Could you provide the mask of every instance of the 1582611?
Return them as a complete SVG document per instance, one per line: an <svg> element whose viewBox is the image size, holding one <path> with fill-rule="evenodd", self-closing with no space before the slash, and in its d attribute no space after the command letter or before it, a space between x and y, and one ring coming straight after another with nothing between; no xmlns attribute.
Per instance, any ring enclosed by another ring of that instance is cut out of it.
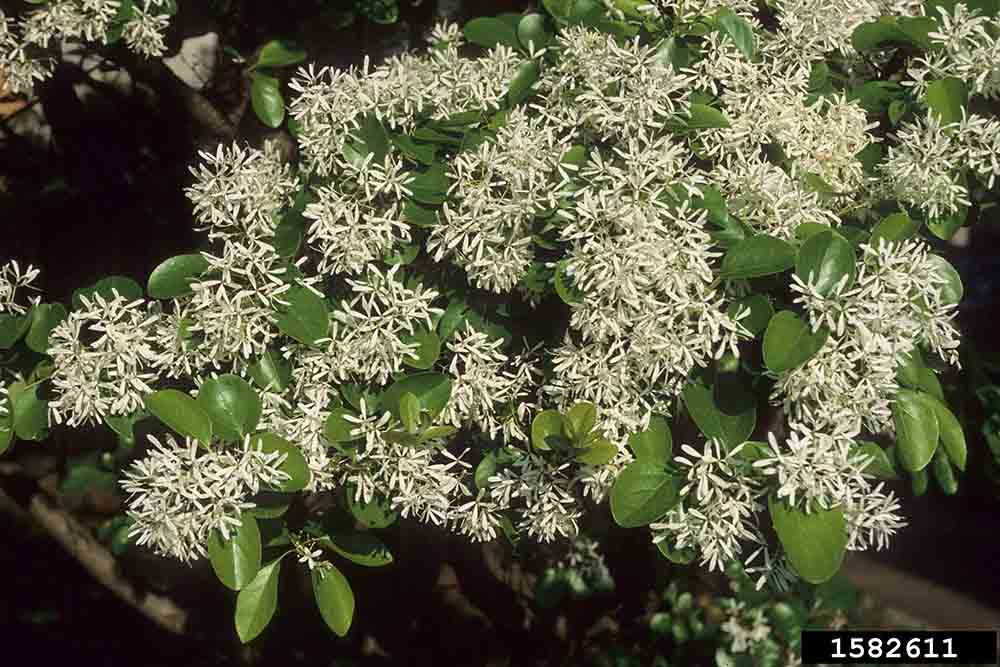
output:
<svg viewBox="0 0 1000 667"><path fill-rule="evenodd" d="M802 659L804 664L963 664L996 665L998 654L996 631L853 631L803 631L802 636Z"/></svg>

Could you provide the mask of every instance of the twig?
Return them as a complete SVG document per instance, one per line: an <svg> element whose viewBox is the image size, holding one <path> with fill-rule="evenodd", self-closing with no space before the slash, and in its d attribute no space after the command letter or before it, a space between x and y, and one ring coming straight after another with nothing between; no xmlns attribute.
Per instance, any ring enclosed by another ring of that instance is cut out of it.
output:
<svg viewBox="0 0 1000 667"><path fill-rule="evenodd" d="M100 583L122 600L134 608L157 625L170 633L179 635L185 633L189 612L177 606L171 599L152 593L141 593L128 581L117 572L115 558L91 534L89 530L55 502L43 493L37 493L31 498L28 510L31 517L93 576Z"/></svg>

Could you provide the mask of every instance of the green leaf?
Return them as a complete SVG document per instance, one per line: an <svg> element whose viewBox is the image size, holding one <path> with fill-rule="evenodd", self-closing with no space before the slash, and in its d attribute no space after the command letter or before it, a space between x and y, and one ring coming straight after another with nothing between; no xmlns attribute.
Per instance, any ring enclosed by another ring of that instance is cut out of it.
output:
<svg viewBox="0 0 1000 667"><path fill-rule="evenodd" d="M743 55L749 60L754 60L754 41L752 28L748 21L727 8L722 10L716 14L716 21L721 31L730 37Z"/></svg>
<svg viewBox="0 0 1000 667"><path fill-rule="evenodd" d="M768 503L773 525L792 567L805 581L817 585L832 578L839 570L844 557L848 538L846 524L842 508L838 507L827 510L815 510L807 514L771 496Z"/></svg>
<svg viewBox="0 0 1000 667"><path fill-rule="evenodd" d="M617 455L619 451L617 446L602 436L593 441L593 444L582 450L575 457L576 461L587 465L596 466L604 465L611 462Z"/></svg>
<svg viewBox="0 0 1000 667"><path fill-rule="evenodd" d="M556 410L545 410L536 414L532 422L531 434L532 446L537 450L545 451L553 449L553 445L557 446L563 437L563 416Z"/></svg>
<svg viewBox="0 0 1000 667"><path fill-rule="evenodd" d="M669 65L676 71L689 65L691 61L691 53L690 49L684 41L678 37L672 36L665 39L657 46L655 60L664 65Z"/></svg>
<svg viewBox="0 0 1000 667"><path fill-rule="evenodd" d="M775 314L768 325L764 336L763 349L763 357L765 365L772 373L786 372L803 364L813 357L824 345L829 335L829 330L822 326L817 332L812 332L808 324L792 311L785 310Z"/></svg>
<svg viewBox="0 0 1000 667"><path fill-rule="evenodd" d="M542 3L546 10L555 18L565 21L569 20L571 10L574 4L574 0L542 0Z"/></svg>
<svg viewBox="0 0 1000 667"><path fill-rule="evenodd" d="M241 516L241 525L226 541L218 529L211 531L208 542L208 554L212 567L220 581L229 589L238 591L250 583L260 570L262 554L261 537L257 522L253 516L245 512Z"/></svg>
<svg viewBox="0 0 1000 667"><path fill-rule="evenodd" d="M67 310L61 303L40 303L31 308L30 327L25 338L25 344L32 350L41 354L47 354L50 332L67 317Z"/></svg>
<svg viewBox="0 0 1000 667"><path fill-rule="evenodd" d="M381 529L389 526L396 521L398 514L392 510L390 501L386 499L375 497L371 502L355 501L353 489L347 488L347 501L348 507L355 519L367 528Z"/></svg>
<svg viewBox="0 0 1000 667"><path fill-rule="evenodd" d="M948 458L943 452L939 451L934 456L932 469L935 477L941 489L947 495L954 495L958 489L958 483Z"/></svg>
<svg viewBox="0 0 1000 667"><path fill-rule="evenodd" d="M574 286L571 277L567 274L568 260L561 260L557 265L554 277L554 284L557 294L564 303L571 305L581 303L583 299L583 292Z"/></svg>
<svg viewBox="0 0 1000 667"><path fill-rule="evenodd" d="M925 494L927 490L929 482L929 476L927 468L925 468L911 473L911 488L914 495L919 497Z"/></svg>
<svg viewBox="0 0 1000 667"><path fill-rule="evenodd" d="M901 101L905 95L905 89L900 85L894 82L882 81L869 81L851 90L847 101L856 101L866 111L874 115L887 114L890 107L894 102Z"/></svg>
<svg viewBox="0 0 1000 667"><path fill-rule="evenodd" d="M206 445L211 442L213 431L211 418L194 398L183 392L172 389L167 389L152 393L144 398L145 405L152 415L181 435L193 438Z"/></svg>
<svg viewBox="0 0 1000 667"><path fill-rule="evenodd" d="M0 397L0 402L6 402L6 405L0 407L0 455L2 455L9 447L13 440L14 435L13 424L13 416L12 409L9 398L5 397Z"/></svg>
<svg viewBox="0 0 1000 667"><path fill-rule="evenodd" d="M0 349L10 349L29 329L33 320L33 316L30 311L22 315L18 315L10 313L0 313Z"/></svg>
<svg viewBox="0 0 1000 667"><path fill-rule="evenodd" d="M689 106L689 115L684 121L685 125L691 129L727 128L731 125L728 120L722 112L706 104L698 104L694 103Z"/></svg>
<svg viewBox="0 0 1000 667"><path fill-rule="evenodd" d="M265 453L277 452L285 455L284 460L278 468L290 478L283 482L275 490L284 493L291 493L303 490L309 483L311 479L311 472L305 457L297 446L285 439L268 432L260 432L251 437L250 444L252 448L261 450Z"/></svg>
<svg viewBox="0 0 1000 667"><path fill-rule="evenodd" d="M936 410L931 398L925 394L901 387L897 393L896 398L892 405L892 412L896 431L897 455L904 469L910 472L921 470L929 464L937 448L940 431Z"/></svg>
<svg viewBox="0 0 1000 667"><path fill-rule="evenodd" d="M251 377L258 386L265 390L281 393L285 391L291 382L291 367L289 362L281 357L275 350L268 349L250 368L249 372Z"/></svg>
<svg viewBox="0 0 1000 667"><path fill-rule="evenodd" d="M720 277L726 279L738 279L753 278L782 272L794 266L796 255L794 247L782 240L775 237L761 234L745 239L729 249L723 259Z"/></svg>
<svg viewBox="0 0 1000 667"><path fill-rule="evenodd" d="M732 303L727 309L727 314L733 319L740 311L749 308L750 312L739 322L755 336L758 335L765 330L774 313L774 309L770 301L764 294L751 294Z"/></svg>
<svg viewBox="0 0 1000 667"><path fill-rule="evenodd" d="M829 296L846 276L846 282L843 286L844 291L853 285L856 274L856 258L851 244L835 231L829 230L810 237L799 249L796 265L796 274L805 282L812 285L821 296Z"/></svg>
<svg viewBox="0 0 1000 667"><path fill-rule="evenodd" d="M908 111L908 106L906 102L900 99L895 99L890 102L887 110L890 123L894 126L898 124Z"/></svg>
<svg viewBox="0 0 1000 667"><path fill-rule="evenodd" d="M951 240L955 234L965 223L968 216L968 209L963 209L953 214L932 219L927 221L927 227L930 232L941 239L947 241Z"/></svg>
<svg viewBox="0 0 1000 667"><path fill-rule="evenodd" d="M630 528L648 525L665 515L679 501L680 481L665 470L661 464L644 461L633 461L616 478L610 493L610 503L612 514L616 522L623 527Z"/></svg>
<svg viewBox="0 0 1000 667"><path fill-rule="evenodd" d="M326 623L338 636L342 637L346 635L351 626L355 607L355 598L348 581L336 567L329 565L321 569L312 570L312 579L314 595L321 615Z"/></svg>
<svg viewBox="0 0 1000 667"><path fill-rule="evenodd" d="M255 428L261 416L262 406L260 398L250 385L240 377L230 374L226 374L214 379L205 380L198 393L197 402L211 418L214 433L226 443L242 439L244 435L251 433Z"/></svg>
<svg viewBox="0 0 1000 667"><path fill-rule="evenodd" d="M533 59L522 64L517 73L511 82L508 97L511 106L515 106L528 97L529 97L540 74L540 69L538 63Z"/></svg>
<svg viewBox="0 0 1000 667"><path fill-rule="evenodd" d="M95 295L100 295L105 301L113 300L115 292L129 302L143 298L143 289L137 282L130 278L122 276L111 276L102 279L88 287L75 290L71 299L73 308L78 309L84 308L82 298L85 297L89 300L93 300Z"/></svg>
<svg viewBox="0 0 1000 667"><path fill-rule="evenodd" d="M927 87L925 102L934 115L938 117L942 125L962 121L962 110L968 103L968 89L962 80L950 77L930 82Z"/></svg>
<svg viewBox="0 0 1000 667"><path fill-rule="evenodd" d="M873 247L878 248L880 238L890 242L897 242L907 240L916 236L920 227L919 223L914 221L905 213L894 213L881 220L873 229L869 243Z"/></svg>
<svg viewBox="0 0 1000 667"><path fill-rule="evenodd" d="M657 543L657 550L671 562L682 565L687 565L694 561L697 555L694 549L688 548L680 550L675 550L670 547L666 540Z"/></svg>
<svg viewBox="0 0 1000 667"><path fill-rule="evenodd" d="M913 19L889 17L883 17L875 22L862 24L857 26L851 36L851 42L856 50L862 51L888 47L895 43L909 44L925 50L930 48L931 44L927 36L928 32L934 29L936 22L932 19L925 17L914 17Z"/></svg>
<svg viewBox="0 0 1000 667"><path fill-rule="evenodd" d="M412 192L412 197L416 202L433 205L441 204L445 201L449 184L445 166L439 162L432 165L425 171L414 171L405 186Z"/></svg>
<svg viewBox="0 0 1000 667"><path fill-rule="evenodd" d="M388 411L396 417L400 419L399 406L400 400L405 393L410 392L418 399L422 411L428 412L432 417L437 415L444 409L451 397L452 382L449 376L443 374L430 372L411 375L402 378L391 385L382 396L380 404L383 409Z"/></svg>
<svg viewBox="0 0 1000 667"><path fill-rule="evenodd" d="M277 607L277 591L281 560L280 558L262 567L251 581L240 590L237 596L235 615L235 626L241 642L245 644L258 636L268 625Z"/></svg>
<svg viewBox="0 0 1000 667"><path fill-rule="evenodd" d="M545 17L538 13L532 13L524 16L520 19L517 28L517 36L520 43L526 51L531 45L536 51L546 47L553 36L547 31L546 26Z"/></svg>
<svg viewBox="0 0 1000 667"><path fill-rule="evenodd" d="M345 418L349 416L354 417L358 416L349 410L342 408L333 408L325 422L324 429L324 437L331 443L349 442L358 439L358 436L352 434L353 430L357 428L357 424L350 422Z"/></svg>
<svg viewBox="0 0 1000 667"><path fill-rule="evenodd" d="M257 67L282 67L297 64L302 62L306 59L307 55L306 51L292 42L284 40L273 40L266 43L262 48L258 57L257 62Z"/></svg>
<svg viewBox="0 0 1000 667"><path fill-rule="evenodd" d="M285 116L285 104L280 89L280 82L275 78L258 72L253 75L251 87L251 104L255 113L262 123L272 128L278 128L282 123Z"/></svg>
<svg viewBox="0 0 1000 667"><path fill-rule="evenodd" d="M432 368L440 356L441 348L441 340L434 331L418 330L412 335L403 336L401 341L407 344L417 344L415 351L416 357L405 357L403 363L409 367L424 370L428 370Z"/></svg>
<svg viewBox="0 0 1000 667"><path fill-rule="evenodd" d="M393 135L391 138L392 143L408 158L417 163L427 166L434 164L437 156L437 146L415 142L412 137L401 135Z"/></svg>
<svg viewBox="0 0 1000 667"><path fill-rule="evenodd" d="M564 421L567 433L575 442L581 443L594 428L597 417L597 410L595 404L588 402L581 402L573 405L568 411Z"/></svg>
<svg viewBox="0 0 1000 667"><path fill-rule="evenodd" d="M279 297L283 301L288 303L277 315L276 323L279 330L298 341L307 345L313 345L316 341L329 336L329 314L325 301L319 296L305 287L293 287Z"/></svg>
<svg viewBox="0 0 1000 667"><path fill-rule="evenodd" d="M518 50L520 46L516 29L506 22L500 19L489 17L480 17L472 20L465 24L463 31L465 38L470 42L486 48L492 48L498 44L502 44Z"/></svg>
<svg viewBox="0 0 1000 667"><path fill-rule="evenodd" d="M933 406L939 429L940 442L948 458L959 470L964 471L966 467L967 453L967 445L961 424L945 403L933 396L925 395L928 403Z"/></svg>
<svg viewBox="0 0 1000 667"><path fill-rule="evenodd" d="M871 458L871 460L865 468L865 472L873 475L879 479L898 479L898 475L895 468L893 461L889 453L875 442L867 441L861 441L856 444L854 454L862 454Z"/></svg>
<svg viewBox="0 0 1000 667"><path fill-rule="evenodd" d="M365 567L381 567L389 565L393 562L393 557L387 546L377 537L369 531L332 532L322 543L343 557L352 562Z"/></svg>
<svg viewBox="0 0 1000 667"><path fill-rule="evenodd" d="M628 444L637 460L643 461L654 464L664 464L672 459L672 437L668 422L661 416L652 416L648 428L643 431L632 434L628 440Z"/></svg>
<svg viewBox="0 0 1000 667"><path fill-rule="evenodd" d="M717 406L711 389L699 383L689 383L681 393L684 404L695 423L706 438L719 440L728 449L732 449L746 440L754 430L756 423L756 407L752 405L745 412L735 415L730 415L723 412Z"/></svg>
<svg viewBox="0 0 1000 667"><path fill-rule="evenodd" d="M417 227L431 227L436 226L439 222L438 215L436 210L422 206L408 199L404 205L403 212L404 217L408 223Z"/></svg>
<svg viewBox="0 0 1000 667"><path fill-rule="evenodd" d="M928 261L935 263L934 272L941 284L939 293L943 304L957 304L961 301L964 291L963 285L959 274L951 264L944 258L939 255L932 254L928 256Z"/></svg>
<svg viewBox="0 0 1000 667"><path fill-rule="evenodd" d="M400 419L404 427L411 435L417 432L420 422L420 405L416 397L411 392L405 392L400 399L399 404Z"/></svg>
<svg viewBox="0 0 1000 667"><path fill-rule="evenodd" d="M190 284L192 280L202 275L210 267L207 261L201 254L187 254L168 258L158 265L150 275L147 285L147 292L151 298L162 299L178 298L193 293Z"/></svg>
<svg viewBox="0 0 1000 667"><path fill-rule="evenodd" d="M497 455L495 450L491 450L486 453L476 468L474 474L474 480L477 490L483 490L488 488L489 484L488 479L495 474L497 469Z"/></svg>

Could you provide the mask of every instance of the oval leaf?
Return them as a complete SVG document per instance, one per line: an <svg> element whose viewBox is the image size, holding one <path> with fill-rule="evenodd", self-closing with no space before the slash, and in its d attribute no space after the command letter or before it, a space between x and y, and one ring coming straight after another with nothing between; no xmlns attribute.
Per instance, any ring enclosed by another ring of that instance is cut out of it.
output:
<svg viewBox="0 0 1000 667"><path fill-rule="evenodd" d="M181 435L193 438L205 444L209 444L211 440L213 431L211 418L195 399L183 392L172 389L167 389L150 394L144 398L146 408L162 422Z"/></svg>
<svg viewBox="0 0 1000 667"><path fill-rule="evenodd" d="M948 304L957 304L961 301L964 291L962 281L960 276L956 269L944 258L938 255L932 254L928 256L928 260L934 263L934 272L940 279L939 293L943 303Z"/></svg>
<svg viewBox="0 0 1000 667"><path fill-rule="evenodd" d="M781 373L797 367L809 360L824 346L830 332L823 326L816 332L812 332L808 324L801 319L795 312L785 310L774 315L768 325L763 341L763 356L766 367L774 373Z"/></svg>
<svg viewBox="0 0 1000 667"><path fill-rule="evenodd" d="M208 262L201 254L188 254L168 258L156 267L150 275L147 285L147 292L151 298L164 299L181 297L189 294L193 291L190 286L192 279L199 277L208 269Z"/></svg>
<svg viewBox="0 0 1000 667"><path fill-rule="evenodd" d="M872 231L869 244L877 249L881 238L888 242L897 242L907 240L916 236L920 227L919 223L914 221L905 213L895 213L886 217L876 224Z"/></svg>
<svg viewBox="0 0 1000 667"><path fill-rule="evenodd" d="M605 465L613 460L618 454L618 447L604 437L599 437L593 443L576 455L575 460L581 463L594 466Z"/></svg>
<svg viewBox="0 0 1000 667"><path fill-rule="evenodd" d="M380 539L370 532L366 531L347 532L330 534L322 543L351 562L367 567L382 567L393 563L393 557L387 546Z"/></svg>
<svg viewBox="0 0 1000 667"><path fill-rule="evenodd" d="M654 464L664 464L672 459L672 437L668 422L661 416L652 416L648 428L643 431L633 434L629 437L628 444L637 460L643 461Z"/></svg>
<svg viewBox="0 0 1000 667"><path fill-rule="evenodd" d="M938 423L940 441L948 458L959 470L964 471L966 467L967 453L967 446L961 424L945 403L932 396L926 396L927 402L933 406Z"/></svg>
<svg viewBox="0 0 1000 667"><path fill-rule="evenodd" d="M329 332L329 313L325 301L309 289L302 287L290 289L281 296L281 300L287 303L278 314L276 321L279 330L298 341L307 345L313 345L317 340L327 337Z"/></svg>
<svg viewBox="0 0 1000 667"><path fill-rule="evenodd" d="M309 483L311 479L311 472L307 462L300 449L287 440L268 432L261 432L252 436L250 445L255 449L260 448L264 453L278 452L285 455L285 459L279 467L281 471L289 475L289 479L284 482L276 490L285 493L290 493L303 490Z"/></svg>
<svg viewBox="0 0 1000 667"><path fill-rule="evenodd" d="M741 241L727 251L723 259L720 277L727 279L741 279L758 277L782 272L794 266L796 254L794 248L788 243L775 237L766 235L757 235Z"/></svg>
<svg viewBox="0 0 1000 667"><path fill-rule="evenodd" d="M203 382L196 401L209 415L213 424L213 432L223 440L229 442L237 440L254 430L261 416L262 404L258 395L247 382L238 376L228 374Z"/></svg>
<svg viewBox="0 0 1000 667"><path fill-rule="evenodd" d="M249 369L250 376L260 388L277 393L283 392L289 385L291 381L291 365L274 350L267 350Z"/></svg>
<svg viewBox="0 0 1000 667"><path fill-rule="evenodd" d="M641 461L633 461L617 477L612 488L610 496L611 511L616 522L623 527L630 528L648 525L665 515L679 500L680 481L665 470L662 465Z"/></svg>
<svg viewBox="0 0 1000 667"><path fill-rule="evenodd" d="M393 524L398 517L398 513L392 510L390 501L376 497L371 502L355 501L353 489L348 488L347 493L348 508L362 526L376 529L385 528Z"/></svg>
<svg viewBox="0 0 1000 667"><path fill-rule="evenodd" d="M402 341L407 344L417 344L415 351L416 357L405 357L403 363L409 367L424 370L431 369L440 356L441 348L440 338L433 331L419 330L414 335L402 337Z"/></svg>
<svg viewBox="0 0 1000 667"><path fill-rule="evenodd" d="M597 415L596 407L593 403L585 402L581 402L572 406L568 412L565 419L565 423L571 437L576 441L582 441L593 429L596 423Z"/></svg>
<svg viewBox="0 0 1000 667"><path fill-rule="evenodd" d="M828 230L812 236L800 247L796 263L796 273L802 281L812 286L822 296L828 296L846 277L846 282L843 289L849 289L854 283L856 272L856 259L851 244L838 233Z"/></svg>
<svg viewBox="0 0 1000 667"><path fill-rule="evenodd" d="M515 49L521 48L516 29L508 23L500 19L489 17L480 17L467 22L463 29L464 38L472 43L489 49L499 44L503 44Z"/></svg>
<svg viewBox="0 0 1000 667"><path fill-rule="evenodd" d="M266 125L272 128L277 128L282 124L285 114L285 107L278 79L257 72L253 77L251 88L251 105L258 118Z"/></svg>
<svg viewBox="0 0 1000 667"><path fill-rule="evenodd" d="M891 407L896 431L897 447L897 455L904 469L911 472L922 470L930 463L938 446L939 426L935 408L930 397L925 394L908 389L900 388Z"/></svg>
<svg viewBox="0 0 1000 667"><path fill-rule="evenodd" d="M532 60L522 64L517 74L511 82L508 97L511 105L516 105L528 97L533 89L539 77L540 71L539 65L536 61Z"/></svg>
<svg viewBox="0 0 1000 667"><path fill-rule="evenodd" d="M521 18L517 27L517 36L520 43L526 50L532 48L536 51L547 46L551 36L546 29L544 16L537 13L531 13Z"/></svg>
<svg viewBox="0 0 1000 667"><path fill-rule="evenodd" d="M60 303L52 304L37 304L31 310L31 323L25 339L25 344L32 350L41 354L46 354L48 350L48 342L51 331L67 317L67 309Z"/></svg>
<svg viewBox="0 0 1000 667"><path fill-rule="evenodd" d="M260 570L262 549L260 532L255 518L248 513L242 513L240 526L226 541L219 530L213 530L208 539L208 553L211 564L218 578L229 589L239 591L251 582Z"/></svg>
<svg viewBox="0 0 1000 667"><path fill-rule="evenodd" d="M879 479L897 479L898 477L892 458L888 452L875 442L866 441L862 441L857 444L854 454L863 454L871 459L863 471L874 476Z"/></svg>
<svg viewBox="0 0 1000 667"><path fill-rule="evenodd" d="M839 570L845 554L848 537L846 524L842 509L838 507L827 510L818 510L807 514L771 496L768 503L774 527L791 565L800 576L809 583L818 584L831 579Z"/></svg>
<svg viewBox="0 0 1000 667"><path fill-rule="evenodd" d="M546 410L537 414L533 419L531 433L533 448L543 451L551 450L563 433L563 416L556 410Z"/></svg>
<svg viewBox="0 0 1000 667"><path fill-rule="evenodd" d="M765 330L774 313L774 309L770 301L766 296L759 294L753 294L733 302L727 309L727 314L734 319L741 310L749 309L749 313L739 320L740 324L756 336Z"/></svg>
<svg viewBox="0 0 1000 667"><path fill-rule="evenodd" d="M441 412L450 400L452 384L450 377L439 373L419 373L414 375L407 376L397 381L384 392L380 401L380 406L391 413L398 419L400 418L399 405L400 400L405 393L412 393L419 401L421 410L435 416Z"/></svg>
<svg viewBox="0 0 1000 667"><path fill-rule="evenodd" d="M284 40L272 40L263 46L258 57L257 66L262 67L279 67L297 64L304 61L307 56L306 51L292 42Z"/></svg>
<svg viewBox="0 0 1000 667"><path fill-rule="evenodd" d="M349 442L358 438L351 433L358 426L345 418L348 416L357 416L352 411L342 408L333 408L325 421L324 430L324 437L331 443Z"/></svg>
<svg viewBox="0 0 1000 667"><path fill-rule="evenodd" d="M925 102L934 115L938 117L942 125L961 122L962 112L968 101L968 90L964 82L959 79L950 77L928 83L926 93Z"/></svg>
<svg viewBox="0 0 1000 667"><path fill-rule="evenodd" d="M730 415L722 412L715 402L712 389L701 384L692 383L683 388L682 397L684 404L695 423L706 438L718 440L730 449L744 442L752 433L756 425L756 406L752 406L742 414Z"/></svg>
<svg viewBox="0 0 1000 667"><path fill-rule="evenodd" d="M72 296L72 304L75 309L83 308L82 296L92 301L95 294L99 294L105 301L113 300L116 293L128 301L134 301L143 297L142 287L133 279L122 276L111 276L100 280L92 286L75 290Z"/></svg>
<svg viewBox="0 0 1000 667"><path fill-rule="evenodd" d="M346 635L352 623L355 605L354 595L347 580L336 567L329 565L321 569L312 570L312 580L315 599L320 612L325 622L338 636L342 637Z"/></svg>
<svg viewBox="0 0 1000 667"><path fill-rule="evenodd" d="M240 590L237 599L235 614L235 624L238 635L242 643L247 643L258 636L268 625L276 609L277 603L277 592L281 558L279 558L261 568L250 582Z"/></svg>

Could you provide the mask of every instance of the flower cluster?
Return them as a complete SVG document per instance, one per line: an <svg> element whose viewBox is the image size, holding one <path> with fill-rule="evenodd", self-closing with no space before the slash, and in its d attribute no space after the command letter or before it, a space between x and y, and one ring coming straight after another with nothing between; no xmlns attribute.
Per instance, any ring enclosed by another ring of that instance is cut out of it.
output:
<svg viewBox="0 0 1000 667"><path fill-rule="evenodd" d="M30 265L24 269L14 260L0 266L0 314L7 313L15 315L24 315L37 299L28 299L28 305L23 304L24 298L19 299L18 290L33 289L32 284L40 274L40 270Z"/></svg>

